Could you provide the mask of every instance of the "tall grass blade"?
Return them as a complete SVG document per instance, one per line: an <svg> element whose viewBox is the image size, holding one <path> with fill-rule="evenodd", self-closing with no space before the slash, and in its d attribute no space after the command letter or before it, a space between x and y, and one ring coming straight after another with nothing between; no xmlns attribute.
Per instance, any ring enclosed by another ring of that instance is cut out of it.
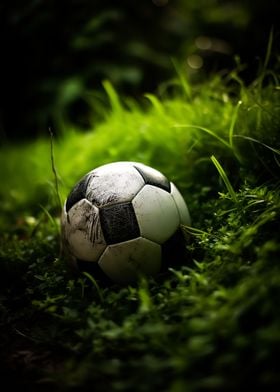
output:
<svg viewBox="0 0 280 392"><path fill-rule="evenodd" d="M148 94L144 94L144 98L145 97L150 101L157 112L157 113L162 115L164 113L163 106L156 96L155 96L152 94L146 93Z"/></svg>
<svg viewBox="0 0 280 392"><path fill-rule="evenodd" d="M232 150L234 150L233 141L233 134L237 118L239 109L242 103L242 101L238 101L238 102L233 112L232 118L229 130L229 145L231 146Z"/></svg>
<svg viewBox="0 0 280 392"><path fill-rule="evenodd" d="M59 185L58 176L55 164L54 153L54 145L53 140L54 136L52 131L50 127L49 129L50 137L51 156L51 161L52 171L54 176L55 190L58 203L60 209L62 208L62 204L60 195L59 190Z"/></svg>
<svg viewBox="0 0 280 392"><path fill-rule="evenodd" d="M39 205L41 209L42 209L44 213L47 217L53 226L57 231L58 232L60 231L59 226L56 221L49 212L44 206L40 204L41 205Z"/></svg>
<svg viewBox="0 0 280 392"><path fill-rule="evenodd" d="M214 132L207 128L199 126L194 125L182 124L177 124L172 127L179 128L191 128L200 130L210 135L218 140L224 145L228 148L231 149L231 145L229 143L219 136Z"/></svg>
<svg viewBox="0 0 280 392"><path fill-rule="evenodd" d="M268 42L266 54L263 67L263 72L265 72L267 68L271 55L272 51L273 39L273 26L270 31Z"/></svg>
<svg viewBox="0 0 280 392"><path fill-rule="evenodd" d="M122 113L123 109L119 99L119 97L116 91L112 85L108 80L106 80L102 82L103 86L103 87L109 99L112 109L113 112L120 114Z"/></svg>
<svg viewBox="0 0 280 392"><path fill-rule="evenodd" d="M231 197L234 202L237 202L237 199L236 194L229 180L229 179L221 165L214 155L212 155L211 158L212 161L219 173Z"/></svg>
<svg viewBox="0 0 280 392"><path fill-rule="evenodd" d="M187 80L186 76L182 71L178 63L175 59L173 59L171 60L175 70L179 78L179 80L184 92L188 99L190 99L192 95L192 93L190 85L188 81Z"/></svg>
<svg viewBox="0 0 280 392"><path fill-rule="evenodd" d="M259 144L275 153L275 154L280 155L280 150L278 149L276 149L258 140L248 136L240 135L235 135L232 137L238 138L242 138L249 141Z"/></svg>

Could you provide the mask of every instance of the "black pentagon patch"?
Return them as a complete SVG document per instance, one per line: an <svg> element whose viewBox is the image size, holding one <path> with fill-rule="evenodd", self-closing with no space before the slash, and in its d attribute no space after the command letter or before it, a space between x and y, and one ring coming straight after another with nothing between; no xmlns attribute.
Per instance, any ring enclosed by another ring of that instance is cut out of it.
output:
<svg viewBox="0 0 280 392"><path fill-rule="evenodd" d="M70 193L67 199L66 204L66 212L68 212L74 204L75 204L82 199L85 198L87 188L89 180L90 180L90 176L91 175L87 174L77 183Z"/></svg>
<svg viewBox="0 0 280 392"><path fill-rule="evenodd" d="M131 202L128 203L121 203L113 205L106 206L99 209L100 216L100 220L103 233L105 240L108 245L122 242L136 238L140 236L140 231L135 213Z"/></svg>
<svg viewBox="0 0 280 392"><path fill-rule="evenodd" d="M156 170L153 170L143 165L139 166L134 165L135 169L140 173L146 184L152 185L160 188L170 193L171 189L170 183L166 177L161 173Z"/></svg>

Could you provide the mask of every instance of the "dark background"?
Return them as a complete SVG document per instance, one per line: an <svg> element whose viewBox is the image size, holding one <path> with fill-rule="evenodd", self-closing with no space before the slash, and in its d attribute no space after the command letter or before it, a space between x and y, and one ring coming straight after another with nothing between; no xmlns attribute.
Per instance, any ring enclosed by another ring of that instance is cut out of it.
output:
<svg viewBox="0 0 280 392"><path fill-rule="evenodd" d="M279 62L276 57L279 34L280 1L276 0L147 0L139 1L123 0L119 2L112 0L2 0L0 4L0 46L1 50L0 93L0 134L2 142L21 140L48 134L49 126L58 133L63 123L82 129L90 128L92 121L99 121L101 115L99 108L104 102L102 83L103 79L109 79L120 94L138 97L146 91L155 92L162 82L174 77L175 71L171 59L175 59L191 79L198 80L214 72L227 72L236 67L236 56L240 57L241 63L246 65L242 73L245 82L250 83L265 56L270 31L273 27L274 43L272 61Z"/></svg>

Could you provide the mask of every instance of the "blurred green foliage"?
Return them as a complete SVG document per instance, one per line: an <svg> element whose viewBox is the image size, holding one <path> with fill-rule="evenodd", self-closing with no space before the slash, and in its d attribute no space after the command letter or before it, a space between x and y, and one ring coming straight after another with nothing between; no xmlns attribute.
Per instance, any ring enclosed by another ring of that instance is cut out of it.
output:
<svg viewBox="0 0 280 392"><path fill-rule="evenodd" d="M174 58L185 65L185 71L196 78L205 73L231 68L235 65L233 59L234 54L240 55L244 62L258 64L255 57L264 55L269 33L272 26L277 30L279 4L278 0L267 0L264 7L263 1L237 0L188 0L147 0L135 3L125 0L121 2L94 0L58 0L2 0L0 6L0 42L1 54L0 131L3 139L23 138L40 134L47 134L49 125L59 132L65 118L77 127L87 129L92 119L98 121L102 115L98 109L103 106L104 98L100 88L104 79L109 79L120 93L136 96L146 91L154 91L160 83L174 76L174 68L170 58ZM250 71L245 75L249 80L254 66L250 63Z"/></svg>

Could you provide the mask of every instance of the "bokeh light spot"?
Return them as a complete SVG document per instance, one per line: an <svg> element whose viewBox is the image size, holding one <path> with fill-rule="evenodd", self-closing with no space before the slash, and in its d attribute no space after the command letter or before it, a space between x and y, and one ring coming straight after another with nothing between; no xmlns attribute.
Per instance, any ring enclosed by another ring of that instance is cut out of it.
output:
<svg viewBox="0 0 280 392"><path fill-rule="evenodd" d="M209 37L205 36L198 36L195 41L195 45L196 45L198 49L204 50L208 50L211 49L212 45L212 41Z"/></svg>
<svg viewBox="0 0 280 392"><path fill-rule="evenodd" d="M187 61L187 65L188 63L189 67L195 70L201 69L203 65L203 61L202 57L196 54L191 54L193 55L188 56Z"/></svg>

